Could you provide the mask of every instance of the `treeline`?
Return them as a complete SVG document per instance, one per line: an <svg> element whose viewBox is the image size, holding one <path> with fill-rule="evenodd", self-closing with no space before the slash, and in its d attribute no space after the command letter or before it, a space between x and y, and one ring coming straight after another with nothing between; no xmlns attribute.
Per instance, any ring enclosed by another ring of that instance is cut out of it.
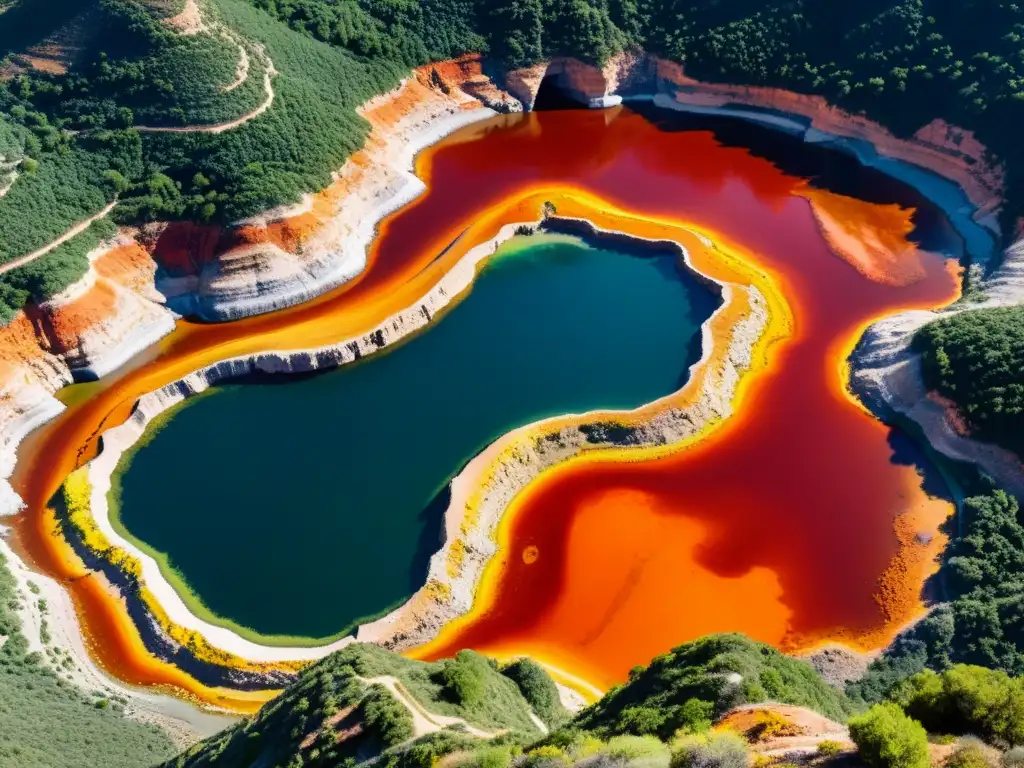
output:
<svg viewBox="0 0 1024 768"><path fill-rule="evenodd" d="M875 702L893 694L904 680L926 669L945 670L955 663L977 665L1017 676L1024 675L1024 522L1017 500L1003 491L997 490L966 499L959 514L959 524L964 532L952 538L945 552L938 577L939 583L948 593L949 601L933 610L929 616L903 635L873 663L864 677L847 688L849 693L856 701Z"/></svg>
<svg viewBox="0 0 1024 768"><path fill-rule="evenodd" d="M1024 306L966 311L924 326L915 336L914 348L922 353L923 371L928 387L955 401L959 411L979 438L997 443L1024 456Z"/></svg>
<svg viewBox="0 0 1024 768"><path fill-rule="evenodd" d="M1019 5L998 0L873 0L841 6L827 0L789 0L766 5L752 0L233 0L202 0L203 32L181 36L165 20L184 5L146 0L97 0L81 31L81 47L65 74L26 70L0 83L0 111L9 119L28 158L25 171L0 203L0 262L34 250L118 196L115 220L125 223L174 218L229 222L293 200L330 182L330 175L363 143L368 127L354 112L363 101L394 86L411 66L470 52L485 52L496 64L513 68L563 54L598 63L634 44L684 64L689 75L704 79L777 86L821 95L846 108L866 111L899 133L909 133L938 116L973 130L1006 163L1009 173L1008 222L1021 211L1017 193L1024 160L1014 129L1024 117L1024 11ZM54 0L47 14L33 13L34 0L19 0L4 13L5 27L0 33L0 65L52 34L82 9L74 0ZM238 118L262 102L264 55L277 67L274 105L256 120L221 134L141 134L136 127L200 125ZM231 91L242 44L250 60L248 80Z"/></svg>

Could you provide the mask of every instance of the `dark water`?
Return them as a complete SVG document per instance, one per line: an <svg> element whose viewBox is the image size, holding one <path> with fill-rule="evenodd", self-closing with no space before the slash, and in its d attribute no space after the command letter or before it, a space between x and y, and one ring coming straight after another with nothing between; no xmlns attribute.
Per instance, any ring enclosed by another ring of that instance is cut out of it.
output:
<svg viewBox="0 0 1024 768"><path fill-rule="evenodd" d="M212 613L264 634L325 637L401 601L422 584L429 556L437 547L448 482L471 457L504 432L547 416L592 409L635 407L678 389L700 353L699 327L718 303L711 293L678 271L673 256L636 256L568 242L538 239L509 247L485 269L469 296L425 333L387 353L351 367L316 376L225 386L177 412L149 444L138 451L124 475L121 520L131 535L163 553Z"/></svg>

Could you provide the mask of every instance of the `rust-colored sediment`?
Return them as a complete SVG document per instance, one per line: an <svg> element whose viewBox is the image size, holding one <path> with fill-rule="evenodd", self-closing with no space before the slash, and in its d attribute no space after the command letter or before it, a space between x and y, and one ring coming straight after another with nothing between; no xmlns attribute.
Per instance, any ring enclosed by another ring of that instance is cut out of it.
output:
<svg viewBox="0 0 1024 768"><path fill-rule="evenodd" d="M358 335L426 293L472 244L493 236L502 223L535 219L537 196L588 192L635 216L635 234L645 236L643 221L688 222L707 232L725 234L775 277L793 312L793 333L773 353L771 364L750 378L737 413L711 436L674 455L628 463L581 459L549 471L514 501L497 534L503 550L486 571L474 611L420 653L436 657L465 646L500 654L528 653L603 688L671 646L711 631L736 630L793 650L836 638L861 647L876 647L922 609L918 591L942 542L936 527L951 507L926 495L914 466L889 441L890 431L850 400L841 364L863 327L873 319L905 308L942 306L958 296L956 273L942 259L905 244L906 211L886 212L819 196L819 206L843 217L845 231L875 234L880 248L893 241L917 278L899 285L871 280L834 254L820 235L804 182L741 149L721 147L708 132L664 132L625 110L531 114L472 127L421 155L416 165L431 191L382 223L364 275L319 300L281 312L218 326L181 322L154 359L91 387L87 396L65 398L69 410L24 443L14 484L29 506L17 522L20 545L38 567L64 581L81 576L83 570L57 535L47 502L69 472L94 452L97 433L124 420L136 398L217 359L265 350L307 348ZM198 697L245 709L252 702L206 689L145 653L122 607L89 576L68 585L100 661L128 682L176 686ZM523 206L506 204L531 192Z"/></svg>

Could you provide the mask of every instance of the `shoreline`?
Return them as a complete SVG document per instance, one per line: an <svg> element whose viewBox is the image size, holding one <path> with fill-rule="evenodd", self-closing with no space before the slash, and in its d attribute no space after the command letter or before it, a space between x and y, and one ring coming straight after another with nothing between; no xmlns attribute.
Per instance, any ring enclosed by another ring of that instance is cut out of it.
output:
<svg viewBox="0 0 1024 768"><path fill-rule="evenodd" d="M381 627L393 625L434 581L438 554L432 557L428 583L401 607L381 619L361 626L353 633L330 643L318 645L282 646L246 639L226 627L198 618L167 579L154 558L118 533L110 518L107 494L122 456L141 438L150 422L166 410L224 380L255 374L301 372L337 367L370 355L425 327L437 313L454 302L470 288L481 264L492 255L499 244L514 236L520 223L505 224L496 236L471 248L429 293L411 307L386 319L377 329L357 339L349 339L328 347L311 350L260 354L225 360L198 370L180 380L142 397L128 421L103 433L103 450L88 466L91 513L101 532L114 548L140 564L140 592L135 596L143 599L151 613L154 607L145 596L150 594L171 624L201 635L216 649L252 662L272 664L313 660L355 641L373 640L387 644L387 639L380 637ZM629 241L632 246L666 248L669 243L617 234L595 228L589 234L591 238ZM721 306L702 327L703 355L690 371L707 365L715 345L708 326L723 313ZM687 250L674 243L689 272L698 280L712 283L727 296L738 288L730 284L728 288L703 274L690 263ZM751 293L752 314L758 315L753 327L767 324L763 300L755 290ZM463 478L473 473L479 459L474 459L452 482L454 505L455 489L469 482ZM692 386L688 383L683 390L639 409L661 408ZM579 422L596 421L596 417L623 415L592 411L575 417ZM475 574L470 573L457 590L472 592ZM718 421L728 415L728 407L720 404L711 409ZM556 417L523 429L528 430L573 417ZM672 442L661 434L653 443ZM749 347L751 330L742 342ZM495 510L494 525L500 517L500 510ZM450 546L450 524L445 522ZM661 429L672 429L668 422Z"/></svg>

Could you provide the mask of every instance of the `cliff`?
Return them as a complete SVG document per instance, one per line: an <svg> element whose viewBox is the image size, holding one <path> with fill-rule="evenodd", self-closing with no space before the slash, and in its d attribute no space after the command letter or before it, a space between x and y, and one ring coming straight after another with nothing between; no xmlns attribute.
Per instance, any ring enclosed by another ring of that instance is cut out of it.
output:
<svg viewBox="0 0 1024 768"><path fill-rule="evenodd" d="M90 254L90 269L80 281L46 303L28 307L0 330L0 472L6 478L13 470L17 445L30 431L58 415L64 407L54 396L56 391L75 380L93 380L108 373L173 330L175 317L162 305L162 297L152 288L156 266L149 254L128 238L119 238ZM0 513L20 507L20 502L5 481L0 492Z"/></svg>

